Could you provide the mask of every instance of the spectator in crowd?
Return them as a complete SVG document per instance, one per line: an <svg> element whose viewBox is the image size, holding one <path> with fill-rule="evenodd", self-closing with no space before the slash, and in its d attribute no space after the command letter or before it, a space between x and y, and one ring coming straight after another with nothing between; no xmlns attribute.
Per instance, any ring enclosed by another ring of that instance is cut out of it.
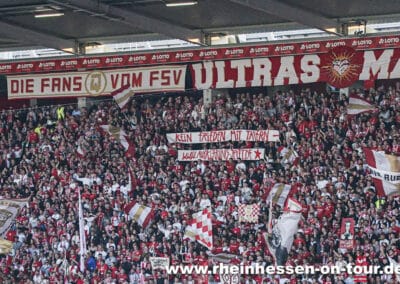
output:
<svg viewBox="0 0 400 284"><path fill-rule="evenodd" d="M268 231L268 206L266 200L274 184L281 181L292 186L289 196L298 200L303 206L303 216L287 264L332 265L355 264L361 252L366 263L383 266L388 264L388 255L399 263L400 235L399 197L393 196L379 197L368 172L362 147L368 147L396 155L400 155L400 89L379 87L375 90L352 90L379 107L379 111L355 116L346 116L347 98L340 94L315 92L307 88L297 93L293 91L279 91L273 94L241 93L218 97L211 105L205 105L199 94L190 94L133 98L126 110L120 110L113 101L100 102L80 109L75 105L36 107L18 110L6 110L0 113L0 193L2 198L29 198L28 206L22 209L6 237L14 243L13 253L0 257L1 283L85 283L198 283L200 275L166 275L165 271L151 270L149 256L169 257L171 264L217 264L202 245L184 238L184 233L192 214L208 207L213 213L213 254L225 252L235 256L231 263L272 265L273 261L262 235ZM199 145L168 144L165 133L222 130L227 129L274 129L280 131L280 142L223 142ZM178 162L177 149L225 148L246 148L254 147L265 148L265 158L258 161L212 161ZM288 283L354 283L354 276L343 273L336 275L241 275L241 283L279 283L279 279L287 279ZM129 218L123 209L132 200L153 208L156 215L146 229ZM85 257L85 272L79 270L78 190L82 197L88 253ZM354 249L339 250L340 225L343 218L355 218ZM238 207L240 203L260 204L261 212L258 223L238 223ZM122 128L135 146L134 155L128 154L116 138L101 130L102 123ZM297 164L282 164L278 149L282 146L296 151L299 155ZM371 283L395 283L394 275L367 275ZM275 203L272 214L277 218L283 209ZM210 283L220 283L219 275L209 277Z"/></svg>

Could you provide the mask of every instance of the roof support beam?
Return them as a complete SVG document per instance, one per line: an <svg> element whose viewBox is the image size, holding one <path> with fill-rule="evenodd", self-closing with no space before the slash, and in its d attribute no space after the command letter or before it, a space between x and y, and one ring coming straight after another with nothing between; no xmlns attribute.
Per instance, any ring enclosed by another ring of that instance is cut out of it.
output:
<svg viewBox="0 0 400 284"><path fill-rule="evenodd" d="M230 0L230 1L273 15L307 26L315 28L322 30L326 32L335 34L342 37L342 34L335 31L338 25L337 21L309 11L280 2L276 0Z"/></svg>
<svg viewBox="0 0 400 284"><path fill-rule="evenodd" d="M64 49L74 49L76 45L76 41L64 39L54 36L33 30L29 29L6 22L0 21L0 35L13 39L24 44L32 44L36 46L40 46L45 47L52 48L65 51Z"/></svg>
<svg viewBox="0 0 400 284"><path fill-rule="evenodd" d="M203 35L201 31L192 30L187 28L164 21L153 18L128 10L102 3L98 1L92 0L49 0L47 1L62 6L72 8L88 13L94 16L98 16L110 20L118 21L143 30L156 33L170 37L174 39L179 39L187 41L192 41L196 43L203 43Z"/></svg>

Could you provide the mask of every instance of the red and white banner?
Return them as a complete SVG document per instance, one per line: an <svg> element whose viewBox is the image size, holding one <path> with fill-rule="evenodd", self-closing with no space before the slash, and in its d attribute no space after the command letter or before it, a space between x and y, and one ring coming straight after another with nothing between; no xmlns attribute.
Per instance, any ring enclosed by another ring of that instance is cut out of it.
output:
<svg viewBox="0 0 400 284"><path fill-rule="evenodd" d="M371 50L365 51L357 51L350 47L335 47L327 53L321 54L310 54L272 57L241 59L221 61L206 61L190 65L192 75L193 85L196 89L231 88L286 85L321 82L327 82L331 85L339 88L349 86L358 80L385 79L391 79L400 78L400 49Z"/></svg>
<svg viewBox="0 0 400 284"><path fill-rule="evenodd" d="M400 48L400 36L394 35L382 36L363 38L332 39L326 40L289 43L273 43L235 47L207 48L203 49L163 51L154 53L148 52L117 55L82 57L78 58L46 59L30 61L10 62L0 63L0 74L13 74L76 71L80 69L100 69L130 67L137 67L147 65L197 62L205 60L223 60L243 58L251 58L303 54L328 53L332 48L339 47L350 47L356 50L366 50L392 48Z"/></svg>
<svg viewBox="0 0 400 284"><path fill-rule="evenodd" d="M368 148L363 148L366 159L368 165L370 170L370 175L372 176L378 195L382 196L387 195L400 195L400 157L398 156L386 154L382 151L378 151L372 150Z"/></svg>
<svg viewBox="0 0 400 284"><path fill-rule="evenodd" d="M373 105L363 98L355 94L350 94L349 99L349 103L347 107L347 113L350 115L356 115L361 113L374 111L376 109L374 105Z"/></svg>
<svg viewBox="0 0 400 284"><path fill-rule="evenodd" d="M120 69L97 71L58 73L31 75L17 75L7 76L8 99L24 98L73 97L107 95L120 88L126 85L130 85L132 92L184 91L185 86L186 65L171 65L167 66L162 66L148 67L129 69Z"/></svg>
<svg viewBox="0 0 400 284"><path fill-rule="evenodd" d="M279 141L279 131L275 130L221 130L219 131L193 132L179 133L168 133L167 135L168 143L197 144L195 143L214 143L232 141L241 141L274 142Z"/></svg>
<svg viewBox="0 0 400 284"><path fill-rule="evenodd" d="M209 161L226 161L230 159L237 160L241 159L242 160L259 160L264 159L265 149L261 148L247 148L243 149L217 149L195 150L178 150L178 161L196 161L200 160Z"/></svg>
<svg viewBox="0 0 400 284"><path fill-rule="evenodd" d="M207 89L270 86L324 82L339 88L347 87L358 81L373 81L379 79L400 79L400 36L389 36L366 39L344 39L328 41L300 43L284 43L269 45L206 49L164 52L157 54L142 54L71 59L60 59L0 64L0 74L16 74L7 76L8 99L72 97L106 95L125 85L130 84L133 92L146 93L166 91L185 91L186 66L190 62L191 87L200 90ZM156 65L147 67L119 69L110 68L130 67L141 65ZM69 71L69 73L48 73L55 71ZM15 75L29 72L31 75ZM76 70L94 70L80 72ZM182 63L179 65L171 65L175 63Z"/></svg>
<svg viewBox="0 0 400 284"><path fill-rule="evenodd" d="M248 205L244 204L240 204L238 208L239 222L246 222L257 223L258 221L259 216L260 212L260 206L257 204Z"/></svg>
<svg viewBox="0 0 400 284"><path fill-rule="evenodd" d="M350 250L354 247L354 236L355 220L352 218L344 218L342 220L340 234L340 241L339 246L341 249L345 249Z"/></svg>

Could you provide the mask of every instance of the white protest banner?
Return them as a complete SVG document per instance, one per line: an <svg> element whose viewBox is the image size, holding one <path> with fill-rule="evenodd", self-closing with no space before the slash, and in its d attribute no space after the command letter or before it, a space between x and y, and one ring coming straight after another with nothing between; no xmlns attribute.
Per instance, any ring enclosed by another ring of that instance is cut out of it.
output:
<svg viewBox="0 0 400 284"><path fill-rule="evenodd" d="M185 81L186 65L171 65L167 66L161 66L107 70L98 70L82 72L54 73L25 75L15 75L7 76L8 99L24 98L71 97L107 95L126 85L130 84L132 92L145 92L170 91L183 91L185 88Z"/></svg>
<svg viewBox="0 0 400 284"><path fill-rule="evenodd" d="M270 142L274 142L279 141L279 131L275 130L222 130L218 131L195 132L177 133L168 133L167 135L168 143L197 144L195 143L214 143L232 141L241 141Z"/></svg>
<svg viewBox="0 0 400 284"><path fill-rule="evenodd" d="M261 148L246 148L242 149L218 149L196 150L178 150L178 161L195 161L199 160L212 161L225 161L230 159L237 160L239 159L244 160L259 160L264 159L265 149Z"/></svg>
<svg viewBox="0 0 400 284"><path fill-rule="evenodd" d="M400 157L398 156L387 154L382 151L378 151L367 148L363 148L363 149L370 172L370 174L374 182L375 187L379 196L389 195L400 195Z"/></svg>
<svg viewBox="0 0 400 284"><path fill-rule="evenodd" d="M164 269L169 266L169 262L170 262L168 257L150 257L149 259L153 270L158 269Z"/></svg>

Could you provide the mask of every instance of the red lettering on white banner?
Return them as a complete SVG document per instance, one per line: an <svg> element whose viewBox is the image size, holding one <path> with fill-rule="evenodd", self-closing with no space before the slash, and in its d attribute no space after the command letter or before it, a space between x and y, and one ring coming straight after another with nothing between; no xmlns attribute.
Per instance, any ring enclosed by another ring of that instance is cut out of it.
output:
<svg viewBox="0 0 400 284"><path fill-rule="evenodd" d="M169 143L181 143L185 144L206 143L214 143L232 141L247 141L260 142L279 141L279 131L275 130L222 130L218 131L195 132L181 133L167 133L167 139Z"/></svg>
<svg viewBox="0 0 400 284"><path fill-rule="evenodd" d="M196 150L178 150L178 160L183 161L195 161L199 160L212 161L224 161L232 159L235 160L257 160L264 159L265 150L261 148L252 148L248 149L218 149Z"/></svg>
<svg viewBox="0 0 400 284"><path fill-rule="evenodd" d="M185 88L185 77L186 65L172 66L160 66L156 68L116 69L116 70L85 72L76 72L52 74L44 74L40 76L7 76L9 99L20 98L70 96L106 95L119 88L129 83L133 91L141 92L168 91L183 91Z"/></svg>

